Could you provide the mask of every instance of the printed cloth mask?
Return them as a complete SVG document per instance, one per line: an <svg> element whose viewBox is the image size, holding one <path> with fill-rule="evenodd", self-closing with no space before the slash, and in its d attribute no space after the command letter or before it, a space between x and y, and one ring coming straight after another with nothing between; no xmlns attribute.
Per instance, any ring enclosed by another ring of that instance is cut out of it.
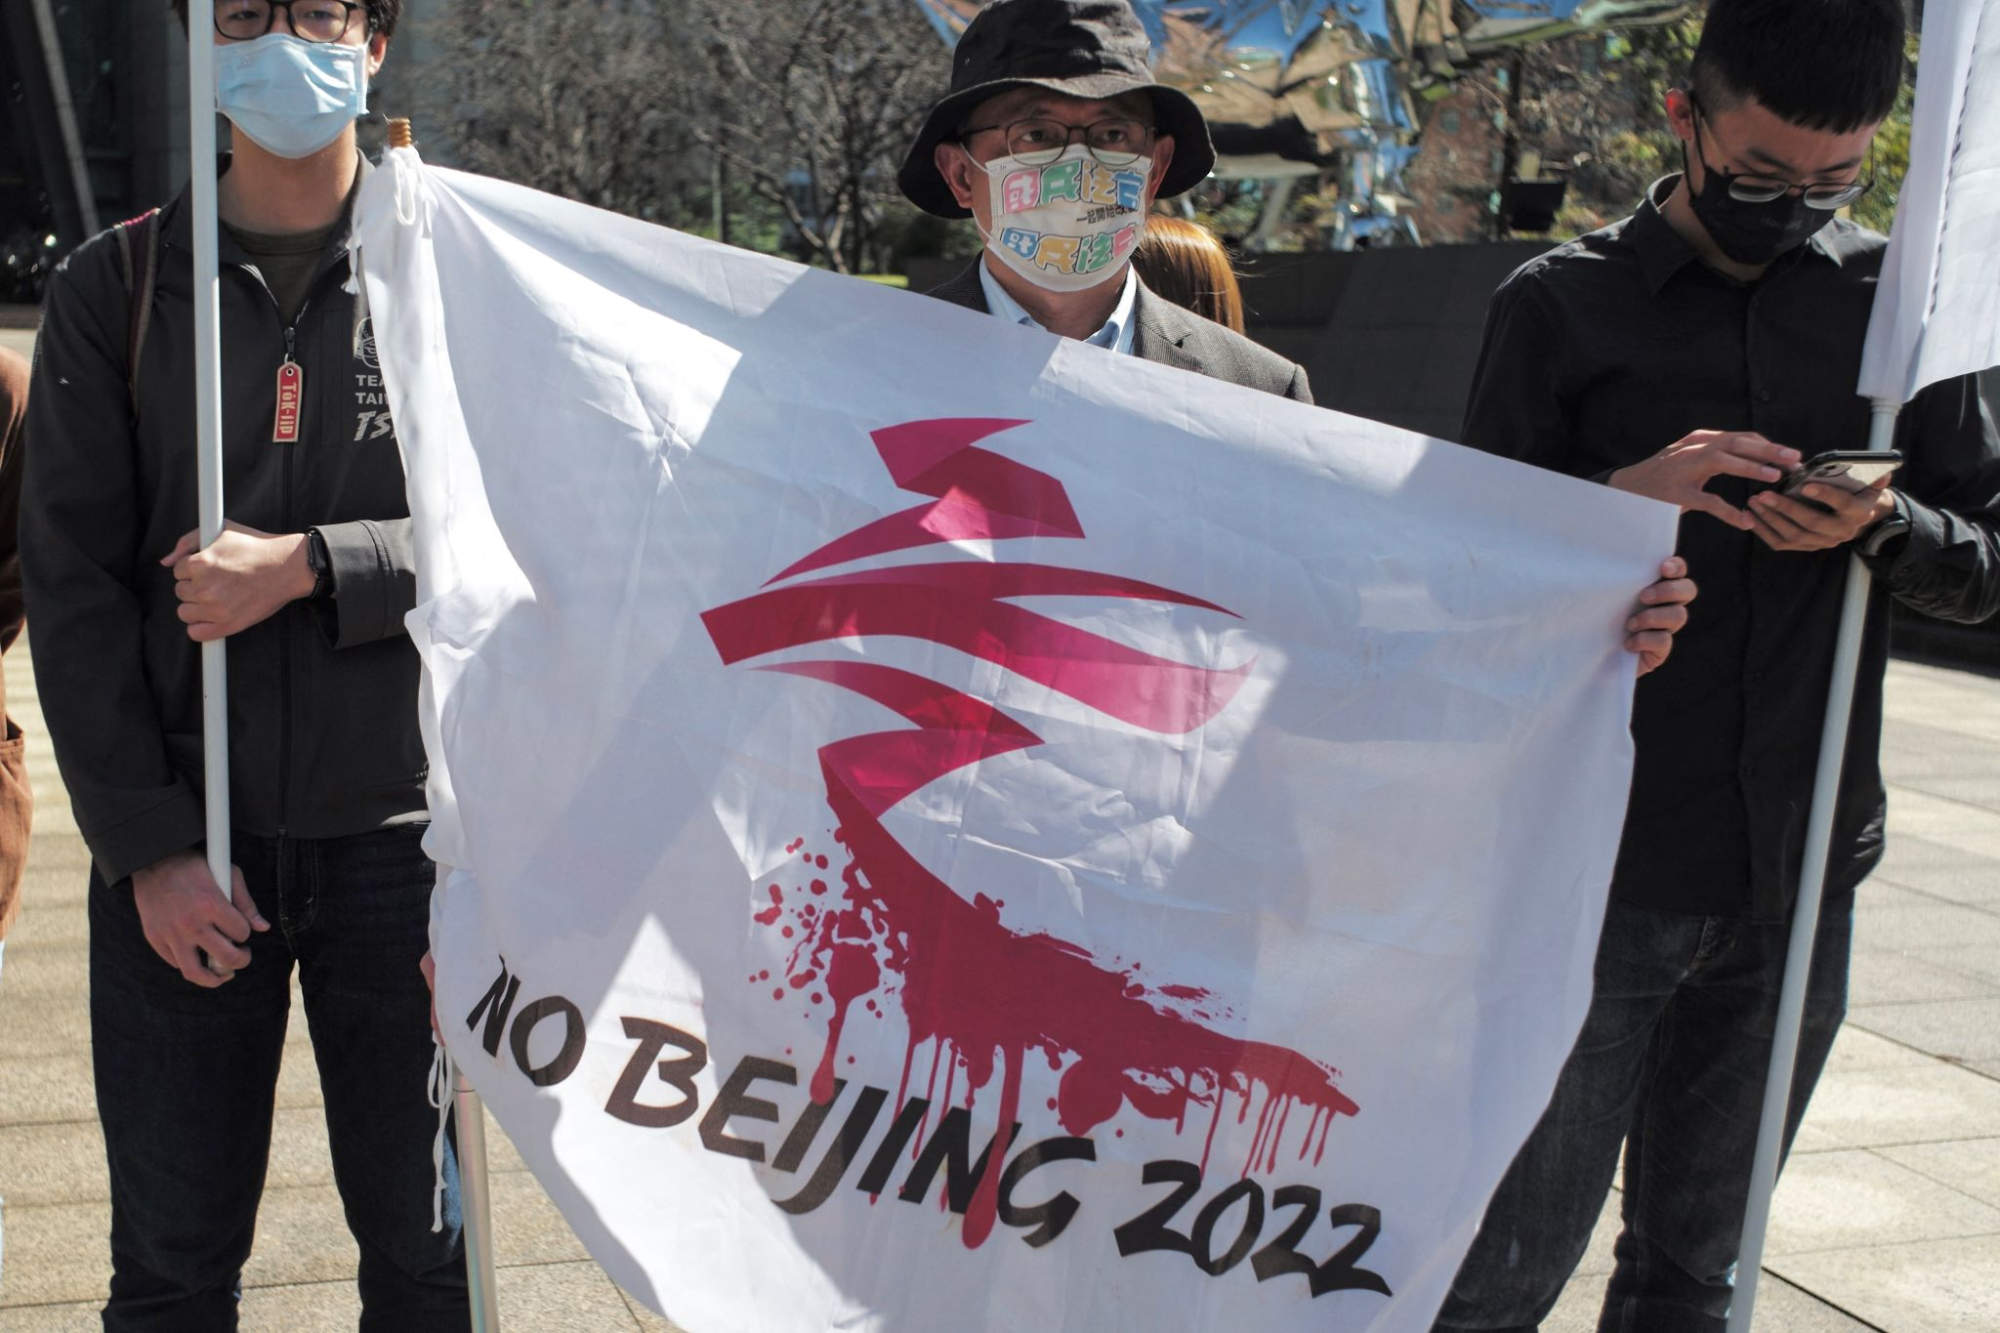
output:
<svg viewBox="0 0 2000 1333"><path fill-rule="evenodd" d="M1143 154L1127 166L1114 168L1098 162L1083 144L1071 144L1056 161L1036 167L1008 155L986 163L993 233L981 232L990 249L1013 270L1039 287L1056 292L1073 292L1096 287L1116 275L1137 246L1144 226L1147 181L1154 162Z"/></svg>
<svg viewBox="0 0 2000 1333"><path fill-rule="evenodd" d="M1809 207L1801 195L1784 194L1769 202L1751 203L1733 198L1728 186L1737 173L1724 172L1708 164L1704 156L1705 179L1700 191L1690 190L1690 202L1693 212L1724 255L1738 263L1756 266L1768 264L1804 243L1833 218L1833 210ZM1684 175L1687 167L1686 143L1682 145Z"/></svg>
<svg viewBox="0 0 2000 1333"><path fill-rule="evenodd" d="M334 42L312 42L274 31L254 40L217 46L214 58L217 107L240 130L272 154L289 159L305 158L333 143L349 124L367 111L367 47Z"/></svg>

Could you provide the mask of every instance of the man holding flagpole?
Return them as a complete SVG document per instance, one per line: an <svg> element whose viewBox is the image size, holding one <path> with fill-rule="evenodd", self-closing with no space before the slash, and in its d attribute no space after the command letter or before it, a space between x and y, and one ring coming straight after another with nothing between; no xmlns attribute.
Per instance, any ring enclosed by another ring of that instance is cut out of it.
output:
<svg viewBox="0 0 2000 1333"><path fill-rule="evenodd" d="M1917 396L1898 424L1901 469L1854 487L1795 475L1822 453L1865 448L1871 407L1854 387L1886 240L1835 215L1873 185L1870 145L1903 77L1904 19L1896 0L1713 0L1686 87L1667 94L1666 112L1685 153L1684 172L1656 183L1634 216L1531 261L1495 294L1465 430L1466 443L1681 506L1681 551L1704 589L1669 665L1642 683L1634 706L1635 780L1596 966L1593 1006L1543 1119L1505 1177L1436 1326L1441 1330L1532 1330L1548 1314L1583 1253L1624 1149L1623 1222L1599 1333L1722 1329L1728 1317L1806 833L1848 565L1857 554L1874 578L1785 1130L1795 1132L1844 1014L1854 890L1882 856L1885 801L1878 761L1890 597L1932 616L1973 623L2000 610L2000 442L1970 377L1944 379Z"/></svg>
<svg viewBox="0 0 2000 1333"><path fill-rule="evenodd" d="M426 1330L467 1326L453 1163L440 1226L434 1226L432 1141L438 1122L422 1091L433 1054L422 975L433 870L423 853L425 760L416 722L418 664L401 619L415 601L405 484L370 327L351 287L348 215L364 173L353 127L400 13L397 0L191 0L176 0L193 41L213 41L216 103L237 132L219 187L224 472L231 524L203 550L195 532L192 235L188 197L82 245L53 276L45 305L30 413L22 547L38 674L50 736L93 862L89 899L93 1057L111 1182L113 1278L103 1320L108 1330L233 1329L265 1171L294 964L298 967L323 1090L336 1183L359 1247L363 1329ZM227 642L233 883L225 898L203 859L201 644Z"/></svg>

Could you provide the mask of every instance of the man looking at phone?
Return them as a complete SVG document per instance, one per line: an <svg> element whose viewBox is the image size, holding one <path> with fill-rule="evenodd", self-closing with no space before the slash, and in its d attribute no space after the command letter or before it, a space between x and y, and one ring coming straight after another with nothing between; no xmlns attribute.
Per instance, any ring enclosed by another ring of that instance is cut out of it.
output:
<svg viewBox="0 0 2000 1333"><path fill-rule="evenodd" d="M1904 65L1904 20L1897 0L1713 0L1686 87L1667 94L1665 111L1685 153L1684 171L1655 184L1632 217L1549 252L1512 275L1494 297L1464 433L1466 443L1681 506L1680 550L1703 589L1669 663L1639 684L1633 726L1637 754L1630 805L1597 960L1593 1004L1545 1115L1504 1179L1437 1323L1440 1330L1534 1329L1548 1313L1583 1253L1625 1147L1623 1222L1599 1333L1722 1329L1730 1298L1847 566L1857 553L1876 575L1788 1124L1795 1131L1843 1015L1854 890L1883 853L1884 795L1878 762L1890 598L1948 620L1979 621L2000 608L2000 444L1970 381L1943 382L1917 398L1898 423L1903 468L1853 492L1822 480L1785 494L1786 473L1820 454L1866 444L1869 406L1853 390L1885 239L1834 215L1872 185L1870 141L1894 101Z"/></svg>

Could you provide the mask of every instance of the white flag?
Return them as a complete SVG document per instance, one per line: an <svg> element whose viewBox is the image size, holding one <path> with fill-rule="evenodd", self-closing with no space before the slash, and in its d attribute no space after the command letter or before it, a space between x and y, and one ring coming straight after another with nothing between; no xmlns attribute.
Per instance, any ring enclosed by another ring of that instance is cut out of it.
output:
<svg viewBox="0 0 2000 1333"><path fill-rule="evenodd" d="M365 189L358 219L377 350L410 474L433 798L439 1012L453 1053L589 1248L620 1283L694 1332L1426 1329L1505 1166L1542 1109L1580 1023L1629 780L1632 666L1620 626L1675 533L1667 507L884 289L701 241L492 181L426 168L402 149Z"/></svg>
<svg viewBox="0 0 2000 1333"><path fill-rule="evenodd" d="M1865 343L1859 394L1878 401L1904 403L1930 384L2000 365L2000 0L1929 0L1923 11L1923 34L1911 130L1909 170L1904 180Z"/></svg>

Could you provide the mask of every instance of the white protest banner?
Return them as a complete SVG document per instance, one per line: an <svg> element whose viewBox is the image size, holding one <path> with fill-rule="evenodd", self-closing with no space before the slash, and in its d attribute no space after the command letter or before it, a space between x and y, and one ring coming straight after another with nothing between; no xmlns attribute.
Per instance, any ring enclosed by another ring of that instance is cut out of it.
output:
<svg viewBox="0 0 2000 1333"><path fill-rule="evenodd" d="M2000 366L2000 0L1932 0L1923 7L1922 43L1910 135L1910 159L1865 345L1859 393L1876 401L1902 403L1933 382Z"/></svg>
<svg viewBox="0 0 2000 1333"><path fill-rule="evenodd" d="M1425 1330L1501 1174L1543 1107L1580 1023L1629 780L1632 665L1621 624L1674 538L1667 507L873 286L708 243L489 180L427 168L400 149L366 186L357 217L376 348L410 471L436 854L449 868L434 909L439 1011L452 1051L585 1243L620 1283L695 1333L855 1330Z"/></svg>

